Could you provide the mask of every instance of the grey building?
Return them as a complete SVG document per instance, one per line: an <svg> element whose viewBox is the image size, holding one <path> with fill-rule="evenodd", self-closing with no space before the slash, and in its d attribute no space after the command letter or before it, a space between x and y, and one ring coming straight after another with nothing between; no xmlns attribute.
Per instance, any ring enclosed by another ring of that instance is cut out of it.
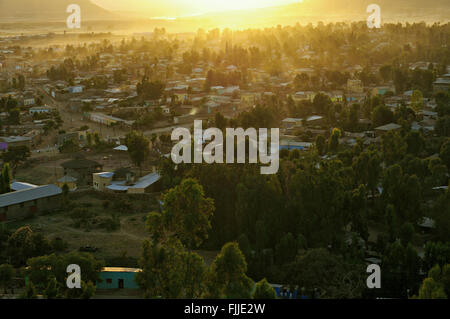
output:
<svg viewBox="0 0 450 319"><path fill-rule="evenodd" d="M39 186L20 190L0 195L0 221L13 220L20 219L32 214L38 213L40 210L57 208L60 202L59 198L62 193L62 189L55 185L51 184L49 185Z"/></svg>

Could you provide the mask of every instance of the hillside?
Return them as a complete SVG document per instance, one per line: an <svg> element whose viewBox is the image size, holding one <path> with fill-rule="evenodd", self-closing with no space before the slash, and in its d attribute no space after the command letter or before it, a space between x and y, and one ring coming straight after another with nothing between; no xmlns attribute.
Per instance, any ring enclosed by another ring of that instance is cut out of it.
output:
<svg viewBox="0 0 450 319"><path fill-rule="evenodd" d="M115 15L94 4L89 0L79 0L75 1L71 0L0 0L0 22L42 22L47 21L51 22L58 21L65 21L69 15L66 11L68 5L75 3L81 6L81 11L82 19L87 20L102 20L115 18Z"/></svg>
<svg viewBox="0 0 450 319"><path fill-rule="evenodd" d="M319 21L327 22L346 21L365 21L370 14L365 11L368 5L374 3L374 0L303 0L303 3L296 3L289 5L256 9L205 14L191 18L176 19L179 24L184 23L187 25L200 25L205 28L221 27L256 28L273 26L278 24L285 25L292 25L297 23L306 24L310 22L315 23ZM405 22L407 21L411 23L424 21L429 23L438 22L449 22L450 12L450 5L449 0L430 0L426 1L418 0L378 0L376 3L381 7L381 17L383 22Z"/></svg>

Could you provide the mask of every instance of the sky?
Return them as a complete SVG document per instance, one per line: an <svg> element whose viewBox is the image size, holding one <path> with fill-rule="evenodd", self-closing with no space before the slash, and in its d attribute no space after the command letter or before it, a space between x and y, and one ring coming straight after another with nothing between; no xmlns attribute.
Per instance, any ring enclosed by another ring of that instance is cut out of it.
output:
<svg viewBox="0 0 450 319"><path fill-rule="evenodd" d="M238 10L283 5L291 3L301 2L301 0L158 0L91 0L92 2L110 10L131 11L144 13L151 17L161 16L172 17L186 16L206 13L211 12Z"/></svg>

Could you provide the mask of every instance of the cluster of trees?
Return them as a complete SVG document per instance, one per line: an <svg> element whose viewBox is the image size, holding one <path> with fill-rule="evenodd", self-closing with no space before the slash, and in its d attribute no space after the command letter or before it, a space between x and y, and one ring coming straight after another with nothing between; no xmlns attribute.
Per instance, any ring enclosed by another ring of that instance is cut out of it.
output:
<svg viewBox="0 0 450 319"><path fill-rule="evenodd" d="M26 162L29 157L31 156L31 152L29 148L28 147L23 145L24 146L14 146L8 147L7 151L2 154L1 157L4 162L5 163L9 163L9 165L11 165L12 172L11 173L12 176L15 176L16 171L19 165L20 165Z"/></svg>
<svg viewBox="0 0 450 319"><path fill-rule="evenodd" d="M236 242L226 243L218 254L210 267L206 267L203 258L193 251L206 240L211 229L211 218L215 209L214 200L205 196L203 188L195 179L187 178L164 195L162 212L154 212L148 215L146 223L152 239L144 241L142 257L139 261L143 271L136 275L136 279L141 288L145 291L145 296L149 298L232 298L275 298L275 292L265 279L258 283L253 291L253 281L246 275L247 269L247 264L244 256Z"/></svg>
<svg viewBox="0 0 450 319"><path fill-rule="evenodd" d="M92 89L90 88L97 89L107 89L108 87L109 82L107 77L103 76L95 76L88 79L84 80L80 83L85 86L86 89Z"/></svg>
<svg viewBox="0 0 450 319"><path fill-rule="evenodd" d="M335 128L328 138L320 135L316 138L315 147L306 152L281 151L280 170L274 176L260 176L258 166L250 164L180 164L175 166L170 159L161 158L159 168L165 187L170 188L180 184L184 178L195 177L203 187L206 195L214 200L216 209L211 221L212 229L202 247L215 250L228 242L237 240L248 264L248 275L255 280L266 278L272 282L281 282L304 287L306 294L314 295L314 287L327 297L352 297L365 295L359 271L364 265L365 251L369 249L377 252L383 259L382 269L390 283L385 285L384 294L391 296L406 296L406 291L417 294L421 283L420 270L427 271L435 264L419 259L416 248L422 241L418 225L424 216L434 219L436 226L428 240L449 242L449 191L435 191L432 187L448 185L450 143L447 137L432 137L412 130L405 124L402 130L383 134L379 145L366 145L359 139L354 147L339 145L340 129ZM259 106L233 120L228 120L216 113L214 126L221 128L229 125L248 127L271 127L271 120L276 118L276 104ZM305 282L304 275L298 275L299 269L309 269L302 261L317 258L322 265L335 269L337 283L321 273L325 268L317 269L310 282ZM330 107L325 98L320 97L316 101L316 108ZM370 238L374 226L382 228L376 240ZM408 116L393 114L401 119ZM442 254L448 264L448 255Z"/></svg>
<svg viewBox="0 0 450 319"><path fill-rule="evenodd" d="M155 100L159 99L163 95L165 86L165 84L160 81L149 81L148 77L143 77L143 78L137 85L137 95L143 99Z"/></svg>
<svg viewBox="0 0 450 319"><path fill-rule="evenodd" d="M4 225L0 230L0 285L6 295L9 288L13 294L15 289L20 285L17 279L25 279L25 286L20 298L35 299L39 293L48 299L61 298L90 298L95 292L94 283L99 280L99 272L104 265L103 260L98 260L88 253L64 253L68 244L58 237L49 240L40 233L35 232L28 226L24 226L11 233ZM80 289L68 289L66 283L68 274L65 269L71 264L78 264L83 270L83 278Z"/></svg>
<svg viewBox="0 0 450 319"><path fill-rule="evenodd" d="M11 190L11 173L9 163L5 162L7 163L3 163L0 176L0 194L9 193Z"/></svg>
<svg viewBox="0 0 450 319"><path fill-rule="evenodd" d="M222 72L214 70L209 70L205 81L204 86L205 91L209 92L211 87L216 86L221 86L225 87L230 86L245 85L246 81L246 76L240 72L236 71L228 72Z"/></svg>

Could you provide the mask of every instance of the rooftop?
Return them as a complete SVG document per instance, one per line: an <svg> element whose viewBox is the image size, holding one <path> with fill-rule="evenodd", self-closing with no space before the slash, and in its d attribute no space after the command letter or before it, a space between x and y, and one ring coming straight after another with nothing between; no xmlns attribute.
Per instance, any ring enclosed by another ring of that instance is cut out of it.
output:
<svg viewBox="0 0 450 319"><path fill-rule="evenodd" d="M118 267L105 267L100 271L105 272L140 272L143 270L139 268L134 268Z"/></svg>
<svg viewBox="0 0 450 319"><path fill-rule="evenodd" d="M387 131L394 130L401 128L401 126L395 123L391 123L375 128L377 130Z"/></svg>
<svg viewBox="0 0 450 319"><path fill-rule="evenodd" d="M0 207L5 207L26 202L38 199L54 196L62 193L62 189L55 185L51 184L49 185L39 186L32 188L25 189L0 195Z"/></svg>

